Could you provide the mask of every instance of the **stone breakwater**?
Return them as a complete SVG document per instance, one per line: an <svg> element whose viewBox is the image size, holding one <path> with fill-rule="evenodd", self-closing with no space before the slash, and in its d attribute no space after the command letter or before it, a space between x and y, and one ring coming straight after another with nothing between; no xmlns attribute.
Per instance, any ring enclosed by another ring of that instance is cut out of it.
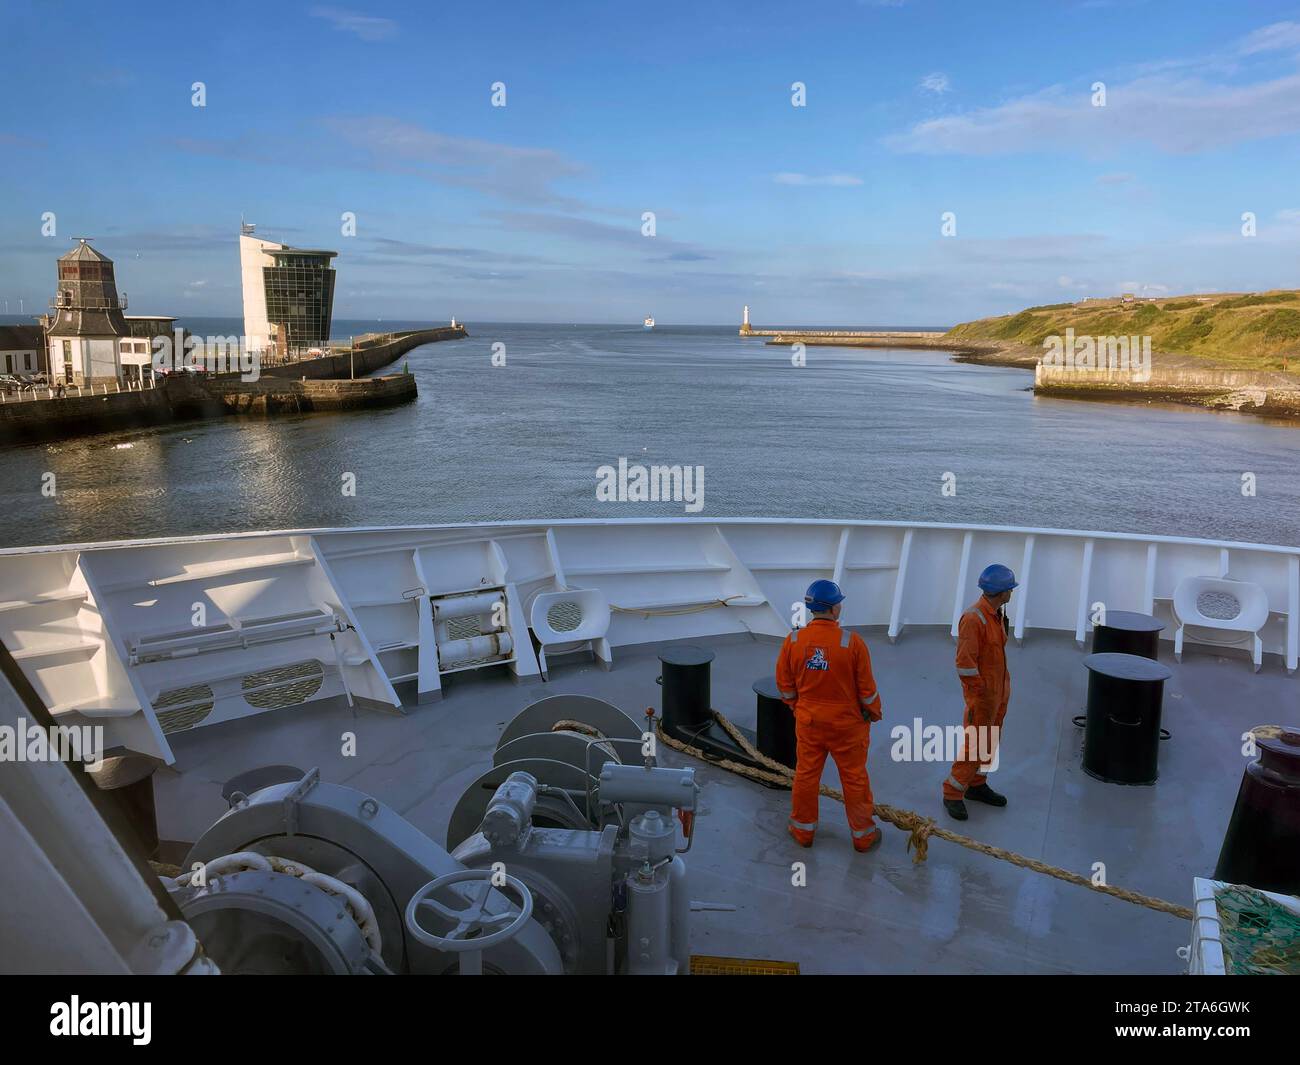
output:
<svg viewBox="0 0 1300 1065"><path fill-rule="evenodd" d="M1138 374L1129 369L1084 369L1043 364L1043 349L1014 342L963 339L932 332L865 333L791 330L741 333L745 336L768 336L767 344L788 347L797 343L813 346L905 348L947 351L957 361L1034 371L1034 394L1058 398L1123 402L1176 403L1217 411L1230 411L1300 422L1300 375L1279 372L1230 369L1203 357L1154 352L1149 373Z"/></svg>
<svg viewBox="0 0 1300 1065"><path fill-rule="evenodd" d="M1197 368L1163 366L1156 360L1147 380L1136 380L1133 372L1117 369L1080 370L1039 364L1035 370L1035 394L1047 396L1080 399L1182 403L1213 410L1232 411L1300 421L1300 379L1293 375L1262 371L1235 371L1209 367Z"/></svg>
<svg viewBox="0 0 1300 1065"><path fill-rule="evenodd" d="M219 403L225 413L246 414L266 414L341 411L393 405L414 400L417 394L415 379L410 373L352 380L298 380L268 377L255 382L216 381L203 384L206 399Z"/></svg>
<svg viewBox="0 0 1300 1065"><path fill-rule="evenodd" d="M360 337L355 351L265 368L257 381L243 382L236 373L205 379L201 375L179 374L162 379L157 386L139 391L112 392L0 403L0 444L31 443L231 414L274 414L316 411L340 411L393 405L416 398L415 378L402 374L370 378L360 376L389 365L414 348L429 343L467 337L464 326Z"/></svg>
<svg viewBox="0 0 1300 1065"><path fill-rule="evenodd" d="M372 334L357 338L354 352L345 350L317 358L262 368L260 376L318 379L360 377L390 364L414 348L429 343L466 338L469 334L463 325L458 326L380 334Z"/></svg>

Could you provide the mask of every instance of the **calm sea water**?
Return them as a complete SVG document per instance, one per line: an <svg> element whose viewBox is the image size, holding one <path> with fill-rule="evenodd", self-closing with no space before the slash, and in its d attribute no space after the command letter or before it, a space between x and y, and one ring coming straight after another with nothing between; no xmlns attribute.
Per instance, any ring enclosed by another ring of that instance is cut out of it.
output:
<svg viewBox="0 0 1300 1065"><path fill-rule="evenodd" d="M471 339L417 348L407 358L421 393L416 403L384 411L204 421L3 450L0 466L0 542L7 546L274 528L576 517L630 517L684 513L682 503L606 503L596 500L596 469L625 457L632 463L704 466L704 516L776 516L948 521L1127 531L1289 544L1300 543L1300 429L1181 408L1035 399L1025 371L954 364L940 352L809 348L806 367L792 367L788 350L737 338L734 327L470 325ZM237 321L187 322L194 332L238 332ZM336 336L405 323L338 323ZM339 489L344 471L357 475L357 495L346 498ZM58 494L45 498L40 487L46 471L56 474ZM1242 474L1256 475L1257 495L1242 496ZM495 343L505 345L506 366L491 365ZM956 496L941 494L945 473L955 474Z"/></svg>

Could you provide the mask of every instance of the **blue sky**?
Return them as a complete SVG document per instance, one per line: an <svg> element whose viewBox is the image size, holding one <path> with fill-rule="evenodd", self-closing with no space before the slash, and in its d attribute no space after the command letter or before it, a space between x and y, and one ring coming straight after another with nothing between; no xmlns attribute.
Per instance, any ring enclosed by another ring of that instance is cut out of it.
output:
<svg viewBox="0 0 1300 1065"><path fill-rule="evenodd" d="M54 258L81 234L115 260L133 312L202 316L240 313L236 233L242 213L268 238L340 251L335 317L595 322L634 321L651 312L663 323L734 323L747 302L757 324L945 324L1031 305L1137 289L1151 294L1300 287L1300 11L1275 3L973 3L914 0L763 2L490 3L131 5L0 2L6 47L0 85L0 300L42 307L54 291ZM206 84L206 107L191 106L193 82ZM506 107L491 106L492 83L505 83ZM791 106L793 82L806 85L806 107ZM1242 236L1242 213L1256 215L1257 236ZM54 212L58 234L41 236L43 213ZM1093 83L1106 84L1106 107L1092 106ZM356 214L356 236L341 234L343 212ZM956 214L956 235L941 236L943 213ZM645 211L655 212L656 236L641 235Z"/></svg>

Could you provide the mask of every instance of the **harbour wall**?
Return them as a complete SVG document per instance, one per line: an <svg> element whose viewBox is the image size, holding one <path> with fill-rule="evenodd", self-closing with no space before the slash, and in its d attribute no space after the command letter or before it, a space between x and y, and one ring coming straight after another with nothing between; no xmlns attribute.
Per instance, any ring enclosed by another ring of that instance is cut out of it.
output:
<svg viewBox="0 0 1300 1065"><path fill-rule="evenodd" d="M467 337L463 325L358 338L356 350L262 369L258 381L244 382L235 373L206 378L182 373L160 379L155 387L137 390L0 402L0 444L31 443L238 413L267 414L351 410L372 406L388 406L415 398L415 377L400 374L371 379L360 376L389 365L414 348L424 344ZM353 370L358 379L348 379Z"/></svg>
<svg viewBox="0 0 1300 1065"><path fill-rule="evenodd" d="M19 400L9 398L0 405L0 443L20 443L63 438L128 428L164 424L175 419L177 402L192 404L202 397L192 394L193 383L187 380L177 380L143 391L124 391L49 399Z"/></svg>
<svg viewBox="0 0 1300 1065"><path fill-rule="evenodd" d="M1084 369L1038 364L1035 370L1035 394L1063 398L1185 403L1215 410L1228 410L1294 419L1300 417L1300 379L1292 375L1272 372L1211 368L1163 367L1157 359L1147 373L1139 374L1130 369Z"/></svg>
<svg viewBox="0 0 1300 1065"><path fill-rule="evenodd" d="M424 344L465 338L469 334L464 326L449 327L369 335L357 338L354 350L340 352L316 358L261 368L261 377L324 379L348 378L353 375L360 377L387 366L411 350Z"/></svg>
<svg viewBox="0 0 1300 1065"><path fill-rule="evenodd" d="M417 391L414 375L400 373L371 378L331 380L297 380L269 377L254 382L214 381L204 385L208 397L220 404L224 412L238 414L264 414L339 411L395 405L416 399Z"/></svg>
<svg viewBox="0 0 1300 1065"><path fill-rule="evenodd" d="M815 339L828 343L837 340L870 339L935 339L945 335L942 331L907 330L889 331L812 330L796 329L770 330L760 330L742 326L738 334L743 337L767 337L780 338L780 342L788 342L788 338L804 338Z"/></svg>

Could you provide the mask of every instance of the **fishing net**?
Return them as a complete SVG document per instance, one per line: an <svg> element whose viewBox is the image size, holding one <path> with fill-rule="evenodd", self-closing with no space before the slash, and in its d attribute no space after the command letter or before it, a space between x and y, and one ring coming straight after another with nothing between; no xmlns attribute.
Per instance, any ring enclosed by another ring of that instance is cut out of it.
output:
<svg viewBox="0 0 1300 1065"><path fill-rule="evenodd" d="M1220 935L1226 972L1232 975L1300 975L1300 905L1293 909L1281 904L1256 889L1234 885L1224 885L1215 889L1214 897L1220 920Z"/></svg>

